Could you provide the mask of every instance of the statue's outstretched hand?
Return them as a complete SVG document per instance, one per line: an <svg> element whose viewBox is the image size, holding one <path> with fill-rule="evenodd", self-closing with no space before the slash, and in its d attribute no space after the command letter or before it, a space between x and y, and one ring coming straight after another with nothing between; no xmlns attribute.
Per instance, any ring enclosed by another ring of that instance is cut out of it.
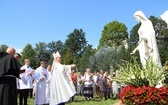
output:
<svg viewBox="0 0 168 105"><path fill-rule="evenodd" d="M130 55L133 55L135 53L131 52Z"/></svg>
<svg viewBox="0 0 168 105"><path fill-rule="evenodd" d="M130 54L131 55L135 54L136 50L137 49L133 50Z"/></svg>

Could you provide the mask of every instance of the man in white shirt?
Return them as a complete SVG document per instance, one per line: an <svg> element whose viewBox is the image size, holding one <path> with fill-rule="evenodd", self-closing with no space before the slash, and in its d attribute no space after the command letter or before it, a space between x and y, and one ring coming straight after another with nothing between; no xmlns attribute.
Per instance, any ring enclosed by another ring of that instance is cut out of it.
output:
<svg viewBox="0 0 168 105"><path fill-rule="evenodd" d="M35 77L36 85L36 89L35 93L36 91L35 96L35 105L44 105L46 101L46 80L48 79L48 75L47 71L45 67L45 61L40 61L40 67L37 68L35 72Z"/></svg>
<svg viewBox="0 0 168 105"><path fill-rule="evenodd" d="M33 82L32 84L33 80L33 75L34 71L30 66L30 60L29 59L25 59L25 61L24 59L25 65L20 68L20 70L25 70L25 72L21 74L20 75L21 80L20 78L19 82L20 96L19 97L20 105L23 105L23 98L24 100L24 105L27 105L27 100L29 92L29 90L33 88Z"/></svg>

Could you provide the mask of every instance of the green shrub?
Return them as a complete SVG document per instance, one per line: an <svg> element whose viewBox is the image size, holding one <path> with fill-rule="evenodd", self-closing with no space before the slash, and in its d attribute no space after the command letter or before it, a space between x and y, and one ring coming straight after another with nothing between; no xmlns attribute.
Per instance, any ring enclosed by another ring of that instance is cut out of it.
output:
<svg viewBox="0 0 168 105"><path fill-rule="evenodd" d="M147 60L146 67L145 69L142 69L142 66L134 59L136 58L132 58L133 60L133 62L127 62L127 65L125 66L120 66L120 71L118 75L115 79L116 81L127 84L128 85L137 86L135 87L145 86L149 86L154 87L159 84L163 84L163 82L165 78L168 74L165 70L159 70L157 65L154 63L153 63L151 59Z"/></svg>

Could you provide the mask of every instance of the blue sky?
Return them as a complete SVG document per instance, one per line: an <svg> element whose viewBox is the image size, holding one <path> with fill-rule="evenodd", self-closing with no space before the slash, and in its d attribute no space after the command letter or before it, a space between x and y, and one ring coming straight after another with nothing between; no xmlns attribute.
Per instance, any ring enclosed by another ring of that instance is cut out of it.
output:
<svg viewBox="0 0 168 105"><path fill-rule="evenodd" d="M142 10L146 15L148 17L152 15L158 17L166 11L168 10L168 0L0 0L0 45L4 44L15 47L17 49L22 49L29 43L34 47L36 43L40 42L44 42L48 43L48 42L60 40L63 42L67 39L67 35L72 32L75 28L78 29L82 29L86 34L86 39L88 43L93 45L93 47L97 47L99 43L99 39L100 39L103 28L106 24L115 20L125 24L127 27L129 32L132 27L137 24L133 16L134 12L138 10Z"/></svg>

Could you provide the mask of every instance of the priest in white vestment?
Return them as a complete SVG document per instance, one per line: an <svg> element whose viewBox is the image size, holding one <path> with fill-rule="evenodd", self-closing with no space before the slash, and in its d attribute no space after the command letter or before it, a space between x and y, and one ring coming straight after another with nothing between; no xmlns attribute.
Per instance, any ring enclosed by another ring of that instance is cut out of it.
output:
<svg viewBox="0 0 168 105"><path fill-rule="evenodd" d="M36 91L35 96L35 105L44 105L46 102L46 81L48 78L48 74L46 69L45 68L45 61L40 61L40 67L37 68L35 72L35 77L36 85L36 89L35 93Z"/></svg>
<svg viewBox="0 0 168 105"><path fill-rule="evenodd" d="M51 70L50 88L50 105L65 105L65 102L70 101L68 100L76 94L76 92L75 91L70 84L67 76L67 71L72 68L76 67L76 65L72 64L74 65L62 65L61 62L61 57L58 51L56 54L53 54L54 58L54 59Z"/></svg>

